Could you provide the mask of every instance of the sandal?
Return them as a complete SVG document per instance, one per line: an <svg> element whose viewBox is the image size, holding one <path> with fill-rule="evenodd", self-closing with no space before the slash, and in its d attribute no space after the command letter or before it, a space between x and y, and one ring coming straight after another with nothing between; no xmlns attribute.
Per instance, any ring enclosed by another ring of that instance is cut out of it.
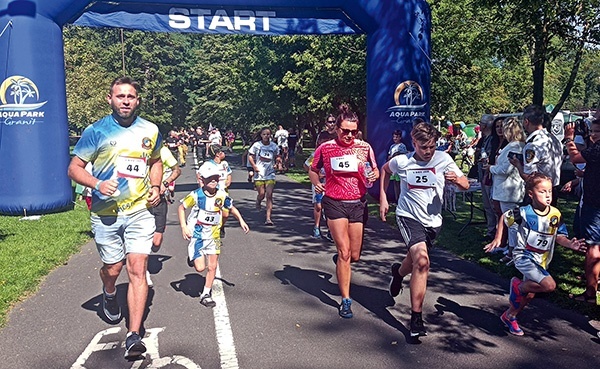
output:
<svg viewBox="0 0 600 369"><path fill-rule="evenodd" d="M585 292L584 292L580 294L569 294L569 298L576 301L580 302L584 302L590 304L595 305L597 304L597 300L595 295L593 296L587 296Z"/></svg>

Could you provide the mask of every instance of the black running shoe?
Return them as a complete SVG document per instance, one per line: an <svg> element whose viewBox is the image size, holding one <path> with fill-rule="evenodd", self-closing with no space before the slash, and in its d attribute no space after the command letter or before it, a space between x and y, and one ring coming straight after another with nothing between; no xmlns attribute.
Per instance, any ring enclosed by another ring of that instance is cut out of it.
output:
<svg viewBox="0 0 600 369"><path fill-rule="evenodd" d="M121 317L121 310L119 305L118 305L116 293L112 296L108 296L103 288L102 308L105 316L109 321L113 322L118 321Z"/></svg>
<svg viewBox="0 0 600 369"><path fill-rule="evenodd" d="M337 267L337 264L339 256L336 252L332 257L332 260L335 266L336 265Z"/></svg>
<svg viewBox="0 0 600 369"><path fill-rule="evenodd" d="M216 305L216 303L209 294L206 294L200 297L200 303L204 306L211 308L215 307Z"/></svg>
<svg viewBox="0 0 600 369"><path fill-rule="evenodd" d="M399 275L399 271L401 264L397 263L393 263L395 264L392 264L391 269L392 278L389 285L389 293L392 297L396 297L397 296L401 293L403 288L402 287L403 279L404 278Z"/></svg>
<svg viewBox="0 0 600 369"><path fill-rule="evenodd" d="M410 326L410 333L411 337L426 336L427 336L427 332L426 332L422 318L422 316L418 315L419 316L415 316L411 317Z"/></svg>
<svg viewBox="0 0 600 369"><path fill-rule="evenodd" d="M126 346L125 344L126 349L125 353L124 358L129 360L131 359L135 359L141 356L146 351L146 347L138 333L134 332L127 336L126 341Z"/></svg>

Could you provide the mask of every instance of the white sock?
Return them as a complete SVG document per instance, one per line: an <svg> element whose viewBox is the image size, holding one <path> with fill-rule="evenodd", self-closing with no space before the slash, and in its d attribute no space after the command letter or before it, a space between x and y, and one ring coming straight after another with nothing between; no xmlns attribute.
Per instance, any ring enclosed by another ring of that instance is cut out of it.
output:
<svg viewBox="0 0 600 369"><path fill-rule="evenodd" d="M206 295L210 295L211 293L211 288L205 286L202 293L202 296Z"/></svg>

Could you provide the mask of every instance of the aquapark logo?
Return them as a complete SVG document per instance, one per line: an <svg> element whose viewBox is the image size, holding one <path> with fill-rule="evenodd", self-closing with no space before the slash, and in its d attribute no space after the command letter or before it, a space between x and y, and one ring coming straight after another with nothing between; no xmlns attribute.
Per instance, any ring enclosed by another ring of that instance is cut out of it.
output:
<svg viewBox="0 0 600 369"><path fill-rule="evenodd" d="M389 113L389 117L399 123L408 122L417 117L425 117L425 113L424 109L427 103L424 100L423 88L416 82L411 80L407 80L399 84L396 88L394 94L394 100L396 105L387 109L386 113Z"/></svg>
<svg viewBox="0 0 600 369"><path fill-rule="evenodd" d="M31 125L42 122L41 118L44 118L44 111L35 111L47 103L47 101L39 102L39 91L34 82L27 78L22 76L11 76L4 80L0 86L0 113L1 123L5 125Z"/></svg>

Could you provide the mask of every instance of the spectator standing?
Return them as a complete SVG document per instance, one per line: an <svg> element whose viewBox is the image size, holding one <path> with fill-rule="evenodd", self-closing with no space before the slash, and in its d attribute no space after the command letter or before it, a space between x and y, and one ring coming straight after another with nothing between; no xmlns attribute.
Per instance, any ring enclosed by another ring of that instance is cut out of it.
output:
<svg viewBox="0 0 600 369"><path fill-rule="evenodd" d="M515 156L522 156L522 150L525 144L525 136L520 123L516 118L506 118L502 123L502 134L507 144L499 153L496 159L495 165L492 165L487 168L492 176L493 185L492 188L492 196L493 200L498 202L501 214L507 211L517 208L522 201L525 194L524 182L519 174L518 170L510 164L509 157ZM512 260L512 251L516 245L517 241L517 225L508 228L508 248L506 258L502 261L506 263Z"/></svg>
<svg viewBox="0 0 600 369"><path fill-rule="evenodd" d="M146 348L139 333L146 305L148 290L146 275L148 255L151 251L155 220L148 210L149 206L156 206L160 200L160 183L163 171L160 159L161 136L156 125L136 115L140 102L139 84L128 77L121 77L112 82L107 99L113 112L86 128L74 149L74 155L68 169L69 177L78 183L93 188L91 216L92 231L103 265L99 272L103 285L102 310L108 321L115 322L121 319L121 310L116 297L116 281L126 261L129 285L127 289L128 313L128 331L125 343L125 359L135 359L145 352ZM92 175L84 169L88 161L93 163Z"/></svg>
<svg viewBox="0 0 600 369"><path fill-rule="evenodd" d="M522 178L526 181L529 176L536 171L552 178L553 194L552 206L556 206L560 187L560 171L562 163L562 145L558 139L544 128L544 124L546 113L542 106L532 104L526 107L523 112L523 126L525 131L529 133L523 151L524 163L520 163L518 159L510 159L511 164L517 168Z"/></svg>
<svg viewBox="0 0 600 369"><path fill-rule="evenodd" d="M347 105L341 105L340 113L335 122L337 129L337 139L326 141L315 150L314 159L309 172L309 177L315 188L315 193L325 193L322 200L322 204L327 220L328 227L333 237L337 250L337 254L333 256L336 263L336 274L339 288L342 299L338 312L342 318L352 318L350 291L351 271L350 263L359 261L362 249L364 225L368 216L366 205L367 186L377 180L379 173L373 150L367 142L357 140L359 120L356 114L350 111ZM321 183L319 173L322 167L325 172L325 185ZM366 170L366 163L370 164L372 170Z"/></svg>
<svg viewBox="0 0 600 369"><path fill-rule="evenodd" d="M578 150L574 140L575 128L573 122L565 125L565 143L571 162L575 164L586 163L583 180L583 193L580 217L580 229L587 244L587 249L584 266L586 281L586 288L583 293L576 295L571 295L572 299L592 304L597 304L597 289L600 272L600 197L598 191L600 187L600 117L597 116L591 123L589 139L590 145L582 151Z"/></svg>
<svg viewBox="0 0 600 369"><path fill-rule="evenodd" d="M481 139L477 142L475 156L478 168L478 179L481 185L482 197L482 202L485 213L486 221L486 231L485 240L490 241L494 238L496 230L497 216L492 203L491 193L493 184L490 180L487 170L482 169L487 165L493 165L496 159L492 160L494 139L496 137L493 133L494 119L492 115L487 114L481 117L480 125Z"/></svg>
<svg viewBox="0 0 600 369"><path fill-rule="evenodd" d="M391 267L392 278L390 283L389 292L392 297L396 297L402 289L403 278L412 273L410 284L411 315L410 326L410 336L414 337L427 335L422 316L423 304L426 291L430 262L428 253L442 226L442 210L444 189L446 182L450 182L465 190L469 188L469 182L452 158L447 154L436 149L436 142L440 134L432 124L420 123L413 127L411 134L414 151L405 155L398 155L383 165L379 191L383 194L388 185L391 173L399 175L401 180L401 194L397 201L396 218L403 243L408 247L408 252L402 263L393 263ZM380 196L380 218L385 221L389 206L386 196Z"/></svg>

